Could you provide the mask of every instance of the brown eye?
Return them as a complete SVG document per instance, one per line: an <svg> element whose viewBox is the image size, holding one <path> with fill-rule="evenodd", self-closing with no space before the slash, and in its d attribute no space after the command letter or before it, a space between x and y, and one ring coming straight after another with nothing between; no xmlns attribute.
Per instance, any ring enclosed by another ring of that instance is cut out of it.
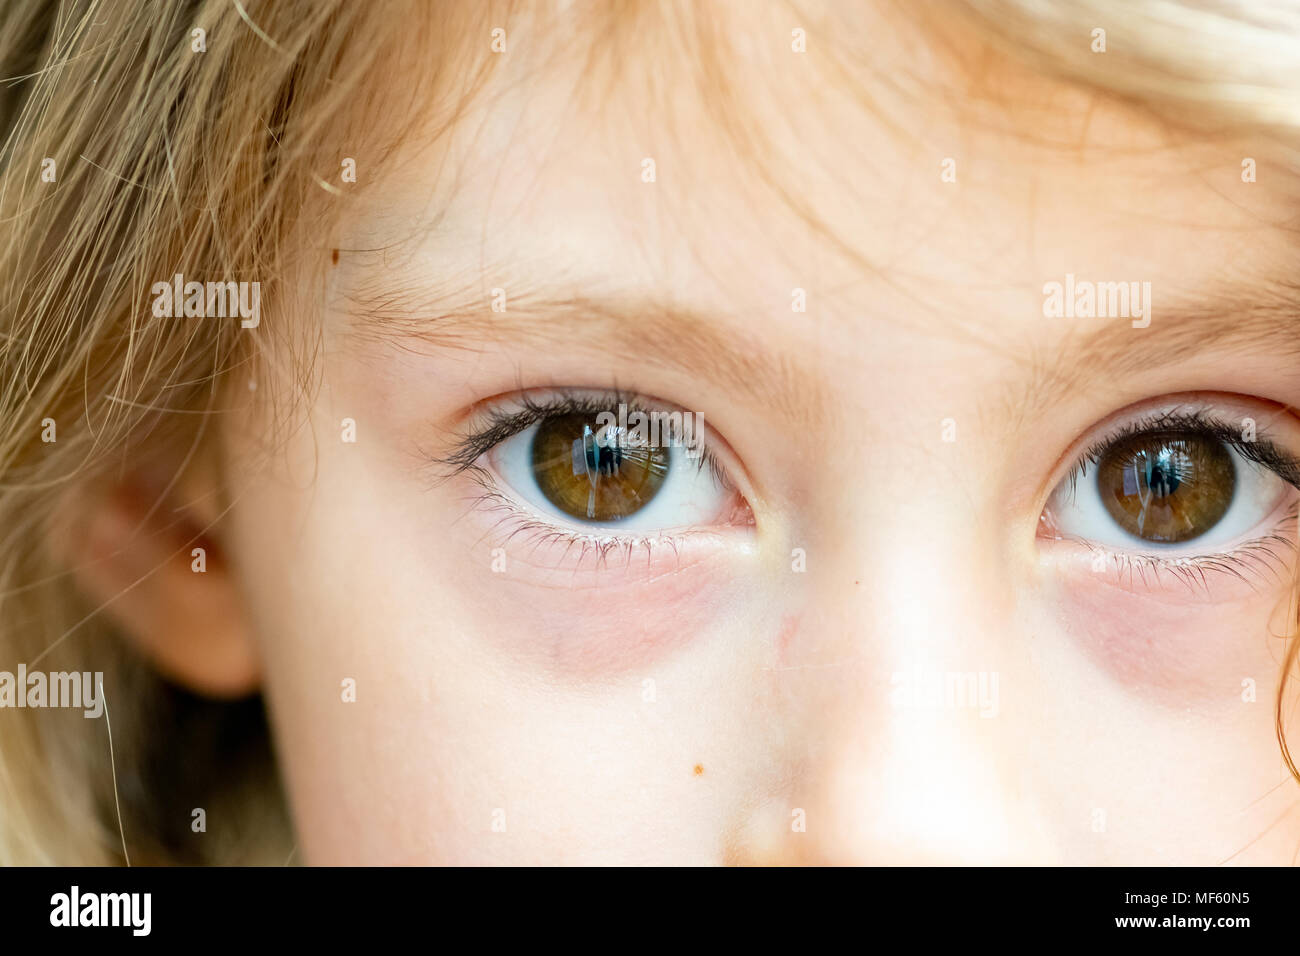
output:
<svg viewBox="0 0 1300 956"><path fill-rule="evenodd" d="M1211 530L1225 514L1234 497L1237 482L1236 471L1231 455L1223 443L1211 437L1176 433L1146 433L1121 440L1106 450L1097 463L1097 485L1101 500L1112 518L1127 532L1150 542L1175 543L1195 538Z"/></svg>
<svg viewBox="0 0 1300 956"><path fill-rule="evenodd" d="M660 447L634 447L619 438L617 431L609 430L603 437L594 417L583 414L564 414L550 417L540 423L533 438L529 454L532 477L549 502L567 514L585 521L610 522L631 516L646 506L661 488L668 473L670 459L668 450Z"/></svg>

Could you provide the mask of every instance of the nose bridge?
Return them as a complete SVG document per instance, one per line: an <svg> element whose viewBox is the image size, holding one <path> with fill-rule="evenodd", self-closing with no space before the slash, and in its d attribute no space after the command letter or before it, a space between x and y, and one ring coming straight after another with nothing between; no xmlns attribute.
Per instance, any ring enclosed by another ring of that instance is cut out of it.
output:
<svg viewBox="0 0 1300 956"><path fill-rule="evenodd" d="M834 563L855 568L851 590L828 578L818 584L824 631L836 646L831 655L857 670L854 679L827 682L820 702L824 744L806 766L807 802L811 804L805 846L814 858L853 862L1006 862L1046 856L1021 784L1025 712L1007 700L1007 691L1023 684L1013 609L997 559L1001 542L979 530L971 497L917 482L884 497L890 507L848 506L836 526Z"/></svg>
<svg viewBox="0 0 1300 956"><path fill-rule="evenodd" d="M976 470L963 468L956 456L931 454L929 449L909 449L891 455L884 465L863 467L860 480L817 519L824 529L828 566L853 570L851 592L843 586L843 577L820 575L812 581L829 629L842 637L845 651L864 656L874 664L888 665L891 673L910 660L976 661L1004 651L1006 619L1012 616L1000 529L981 517L989 511L989 494L961 476ZM879 450L862 450L878 459Z"/></svg>

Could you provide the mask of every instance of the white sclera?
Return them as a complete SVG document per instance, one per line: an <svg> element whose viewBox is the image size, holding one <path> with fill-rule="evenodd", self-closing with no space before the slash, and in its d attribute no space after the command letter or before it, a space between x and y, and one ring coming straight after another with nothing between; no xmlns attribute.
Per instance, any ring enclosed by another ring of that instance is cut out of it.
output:
<svg viewBox="0 0 1300 956"><path fill-rule="evenodd" d="M1047 506L1058 531L1063 535L1085 539L1103 547L1132 551L1202 554L1252 537L1251 531L1265 532L1260 526L1278 506L1288 486L1280 477L1265 467L1244 458L1236 449L1224 445L1231 458L1235 474L1235 485L1227 511L1215 524L1196 537L1172 544L1146 540L1130 532L1117 523L1103 503L1097 481L1098 468L1090 463L1086 473L1078 476L1072 489L1069 479L1062 481L1052 493Z"/></svg>

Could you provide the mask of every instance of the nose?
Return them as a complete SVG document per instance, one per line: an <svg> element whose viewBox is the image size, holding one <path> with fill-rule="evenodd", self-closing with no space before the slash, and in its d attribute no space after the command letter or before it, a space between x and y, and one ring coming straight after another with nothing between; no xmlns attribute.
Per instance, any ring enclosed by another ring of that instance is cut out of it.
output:
<svg viewBox="0 0 1300 956"><path fill-rule="evenodd" d="M807 644L821 666L785 671L785 696L799 712L800 754L786 784L766 797L747 826L755 861L846 864L984 864L1051 863L1056 858L1033 783L1034 733L1044 695L1036 688L1026 626L1017 624L1014 594L999 560L997 534L985 535L972 526L970 502L959 502L947 512L939 497L898 494L890 514L875 513L857 523L841 521L823 556L833 567L861 569L844 576L825 575L810 584L817 610Z"/></svg>

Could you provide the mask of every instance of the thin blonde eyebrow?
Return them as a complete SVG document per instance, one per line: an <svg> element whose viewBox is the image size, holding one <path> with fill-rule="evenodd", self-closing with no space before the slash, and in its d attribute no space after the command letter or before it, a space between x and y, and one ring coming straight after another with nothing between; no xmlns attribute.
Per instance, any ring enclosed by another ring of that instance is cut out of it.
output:
<svg viewBox="0 0 1300 956"><path fill-rule="evenodd" d="M1212 348L1235 354L1277 355L1291 358L1300 357L1300 299L1293 297L1280 301L1243 298L1227 300L1217 299L1193 306L1167 310L1164 316L1157 315L1147 328L1134 328L1126 320L1101 320L1107 324L1082 338L1076 353L1079 365L1093 371L1116 374L1131 374L1156 365L1172 365Z"/></svg>
<svg viewBox="0 0 1300 956"><path fill-rule="evenodd" d="M1283 286L1275 286L1270 296L1255 288L1238 296L1215 294L1198 304L1158 307L1147 328L1133 328L1129 318L1042 320L1072 325L1071 334L1045 346L1030 346L1028 350L1013 353L1014 360L1027 371L1025 384L1007 395L1007 418L1012 421L1026 421L1026 409L1040 410L1055 406L1067 398L1112 385L1149 371L1166 369L1213 350L1233 358L1275 358L1279 364L1292 364L1300 381L1300 306Z"/></svg>
<svg viewBox="0 0 1300 956"><path fill-rule="evenodd" d="M429 309L431 301L417 296L402 294L348 297L345 311L350 321L349 333L362 340L414 350L431 349L484 350L501 341L543 349L621 356L651 367L689 372L731 393L741 393L793 424L804 426L824 419L826 396L821 377L797 357L776 350L734 320L651 298L632 296L583 297L535 293L510 299L506 311L494 312L486 295L478 304Z"/></svg>

